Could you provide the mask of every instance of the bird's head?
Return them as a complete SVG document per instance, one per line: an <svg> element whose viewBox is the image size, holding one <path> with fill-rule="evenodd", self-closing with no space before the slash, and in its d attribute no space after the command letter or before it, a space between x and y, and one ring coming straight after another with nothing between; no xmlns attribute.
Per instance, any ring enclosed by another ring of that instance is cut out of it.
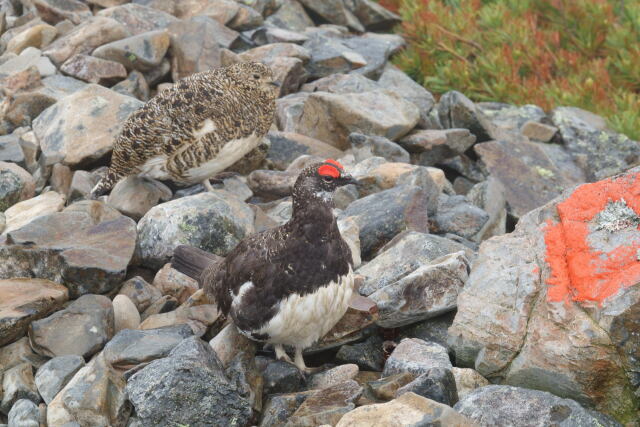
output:
<svg viewBox="0 0 640 427"><path fill-rule="evenodd" d="M332 202L333 191L339 187L350 184L358 184L358 181L344 171L344 167L338 162L332 159L328 159L321 163L315 163L305 168L299 175L293 189L294 204L297 200L311 201L309 200L328 202Z"/></svg>
<svg viewBox="0 0 640 427"><path fill-rule="evenodd" d="M275 97L279 90L279 85L274 79L273 72L270 67L262 63L254 62L241 62L233 65L229 67L229 72L234 80L240 83L246 88L254 90L258 89Z"/></svg>

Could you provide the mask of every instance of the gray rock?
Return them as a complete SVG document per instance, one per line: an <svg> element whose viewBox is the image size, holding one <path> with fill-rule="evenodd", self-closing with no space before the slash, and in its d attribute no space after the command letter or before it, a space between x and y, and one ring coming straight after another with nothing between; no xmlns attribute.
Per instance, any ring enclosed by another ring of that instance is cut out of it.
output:
<svg viewBox="0 0 640 427"><path fill-rule="evenodd" d="M311 79L316 79L336 73L345 73L365 66L369 63L362 54L347 46L342 40L335 37L329 37L319 33L311 34L308 40L302 45L311 52L311 56L310 61L307 67Z"/></svg>
<svg viewBox="0 0 640 427"><path fill-rule="evenodd" d="M63 63L60 69L61 71L77 79L96 84L109 85L127 76L127 72L124 66L117 62L94 57L82 54L76 54Z"/></svg>
<svg viewBox="0 0 640 427"><path fill-rule="evenodd" d="M158 181L146 179L134 176L130 176L120 181L114 186L107 199L107 204L115 209L137 221L161 200L166 201L170 200L172 196L171 190L166 186Z"/></svg>
<svg viewBox="0 0 640 427"><path fill-rule="evenodd" d="M138 234L137 253L142 262L157 268L168 262L175 247L181 244L193 245L209 252L223 256L231 250L240 240L253 231L254 212L251 208L239 200L232 197L225 197L209 192L174 200L158 205L148 211L138 224Z"/></svg>
<svg viewBox="0 0 640 427"><path fill-rule="evenodd" d="M503 385L489 385L475 390L463 398L454 406L455 410L473 420L482 426L515 425L526 427L538 427L556 425L561 427L586 426L596 425L609 427L620 426L616 421L603 414L583 408L576 401L569 399L563 399L547 392Z"/></svg>
<svg viewBox="0 0 640 427"><path fill-rule="evenodd" d="M438 201L438 206L437 213L433 219L435 233L436 232L444 234L451 233L469 239L474 238L481 230L490 219L489 214L477 206L470 203L466 197L461 195L449 196L441 194Z"/></svg>
<svg viewBox="0 0 640 427"><path fill-rule="evenodd" d="M263 372L265 394L290 393L296 392L302 389L305 382L304 378L297 367L290 363L277 360L275 360L268 363Z"/></svg>
<svg viewBox="0 0 640 427"><path fill-rule="evenodd" d="M150 91L149 86L143 74L134 70L128 74L127 78L116 84L111 89L121 94L133 97L141 101L146 102L149 98Z"/></svg>
<svg viewBox="0 0 640 427"><path fill-rule="evenodd" d="M298 175L288 171L262 170L256 170L251 172L247 178L247 183L252 192L260 196L266 197L269 199L285 197L291 195L292 189Z"/></svg>
<svg viewBox="0 0 640 427"><path fill-rule="evenodd" d="M220 362L211 348L204 342L194 337L183 340L166 358L154 361L132 376L127 383L126 390L142 425L159 425L165 423L182 423L196 426L226 424L234 418L238 425L245 425L251 417L251 406L248 400L240 396L239 391L225 376Z"/></svg>
<svg viewBox="0 0 640 427"><path fill-rule="evenodd" d="M5 371L21 363L33 360L39 356L34 353L30 346L28 337L26 336L10 344L0 347L0 366L2 366Z"/></svg>
<svg viewBox="0 0 640 427"><path fill-rule="evenodd" d="M28 47L22 51L19 55L5 62L0 65L0 75L10 75L24 71L32 67L36 67L40 76L50 76L55 74L56 68L47 57L42 56L42 52L38 49L33 47Z"/></svg>
<svg viewBox="0 0 640 427"><path fill-rule="evenodd" d="M34 350L40 354L52 357L67 355L77 355L88 358L97 352L114 336L114 319L112 303L107 297L100 295L83 295L63 310L57 312L46 318L31 323L29 330L29 336Z"/></svg>
<svg viewBox="0 0 640 427"><path fill-rule="evenodd" d="M355 364L343 364L319 373L314 374L308 381L310 389L324 389L349 380L355 379L359 372L359 367Z"/></svg>
<svg viewBox="0 0 640 427"><path fill-rule="evenodd" d="M278 427L284 425L291 416L306 399L316 391L308 391L286 394L278 394L270 396L266 402L264 408L259 426L262 427Z"/></svg>
<svg viewBox="0 0 640 427"><path fill-rule="evenodd" d="M98 204L88 211L74 211L70 210L39 217L18 229L8 232L7 237L10 244L0 246L0 257L8 262L0 264L0 277L22 277L29 276L42 277L65 285L69 290L69 295L74 298L87 293L106 293L121 283L125 276L126 269L133 254L136 239L135 224L131 219L121 216L114 218L91 217L100 211Z"/></svg>
<svg viewBox="0 0 640 427"><path fill-rule="evenodd" d="M345 2L341 0L330 0L322 2L316 2L312 0L302 0L299 2L331 24L347 26L351 29L359 32L363 32L364 28L354 14L345 6Z"/></svg>
<svg viewBox="0 0 640 427"><path fill-rule="evenodd" d="M140 313L144 312L151 304L162 297L160 290L159 290L147 282L140 276L135 276L123 283L122 287L120 289L119 293L128 296L135 305Z"/></svg>
<svg viewBox="0 0 640 427"><path fill-rule="evenodd" d="M396 394L397 398L403 394L411 392L435 401L452 407L458 400L455 380L451 370L444 368L431 368L426 373L422 374L411 382L397 390Z"/></svg>
<svg viewBox="0 0 640 427"><path fill-rule="evenodd" d="M367 33L361 36L347 38L343 40L343 45L362 56L367 63L363 66L351 71L353 73L361 74L367 77L375 80L379 79L387 63L388 58L401 49L405 44L404 40L401 36L393 34L387 34Z"/></svg>
<svg viewBox="0 0 640 427"><path fill-rule="evenodd" d="M440 122L445 129L460 128L467 129L476 136L478 142L483 142L492 139L490 135L493 133L492 126L493 125L480 109L477 109L474 103L461 93L456 91L450 91L442 95L438 107L438 114Z"/></svg>
<svg viewBox="0 0 640 427"><path fill-rule="evenodd" d="M465 155L461 155L441 162L440 166L448 168L473 182L480 182L485 180L487 172L482 170L474 160Z"/></svg>
<svg viewBox="0 0 640 427"><path fill-rule="evenodd" d="M316 426L326 424L335 425L343 415L355 408L355 401L362 395L363 389L355 380L349 380L324 389L318 390L304 401L290 418L285 425L289 427L298 426Z"/></svg>
<svg viewBox="0 0 640 427"><path fill-rule="evenodd" d="M428 342L415 338L408 338L402 340L389 357L384 366L383 377L406 372L416 375L421 375L428 372L432 368L440 368L451 369L452 367L447 351L444 347L436 343Z"/></svg>
<svg viewBox="0 0 640 427"><path fill-rule="evenodd" d="M308 92L315 92L319 91L339 94L352 93L361 93L383 89L381 85L377 82L366 77L360 74L344 74L336 73L305 84L301 87L301 91ZM383 88L392 91L390 88Z"/></svg>
<svg viewBox="0 0 640 427"><path fill-rule="evenodd" d="M379 317L377 324L386 328L400 327L436 316L456 308L457 297L468 277L470 265L463 252L457 252L436 259L428 264L420 267L396 282L388 285L371 294L370 298L376 303L379 311Z"/></svg>
<svg viewBox="0 0 640 427"><path fill-rule="evenodd" d="M14 403L21 399L27 399L37 404L41 401L34 380L31 363L21 363L5 371L2 380L3 395L0 404L0 409L4 414L8 414Z"/></svg>
<svg viewBox="0 0 640 427"><path fill-rule="evenodd" d="M85 366L85 362L82 356L76 355L56 356L39 368L35 376L35 383L39 392L46 404L50 403L62 388L68 383L78 370Z"/></svg>
<svg viewBox="0 0 640 427"><path fill-rule="evenodd" d="M156 30L139 34L103 45L94 50L92 55L99 58L120 63L130 70L134 69L143 72L148 71L160 65L169 47L170 40L169 35L165 30Z"/></svg>
<svg viewBox="0 0 640 427"><path fill-rule="evenodd" d="M476 108L478 109L496 125L501 128L510 131L520 131L526 122L532 122L539 123L546 119L546 114L543 109L535 105L527 104L529 105L517 106L508 104L492 102L482 102L476 104Z"/></svg>
<svg viewBox="0 0 640 427"><path fill-rule="evenodd" d="M15 163L22 167L26 167L25 159L23 151L20 145L18 135L2 135L0 138L0 161L4 162L8 162Z"/></svg>
<svg viewBox="0 0 640 427"><path fill-rule="evenodd" d="M351 133L348 138L351 145L356 163L371 157L382 157L391 162L402 162L409 163L410 159L409 153L399 145L382 136L370 136L357 133Z"/></svg>
<svg viewBox="0 0 640 427"><path fill-rule="evenodd" d="M73 174L68 193L68 199L70 203L78 200L82 200L87 198L92 188L96 185L100 178L98 174L89 172L82 170L76 170Z"/></svg>
<svg viewBox="0 0 640 427"><path fill-rule="evenodd" d="M219 22L204 16L199 16L186 21L182 21L171 24L167 29L170 36L170 51L172 58L172 78L174 82L191 74L219 67L221 63L219 43L228 48L232 42L222 44L218 36L221 27L225 29Z"/></svg>
<svg viewBox="0 0 640 427"><path fill-rule="evenodd" d="M124 4L99 11L96 16L110 18L122 24L131 36L151 31L164 29L174 22L178 20L177 18L160 10L155 9L137 4Z"/></svg>
<svg viewBox="0 0 640 427"><path fill-rule="evenodd" d="M106 363L117 369L124 370L133 368L141 364L165 357L169 354L171 350L183 340L193 335L191 328L187 324L156 329L138 330L125 329L117 333L107 344L104 349L104 356Z"/></svg>
<svg viewBox="0 0 640 427"><path fill-rule="evenodd" d="M359 228L360 243L363 258L368 258L399 233L406 230L411 230L419 232L427 232L429 227L427 214L428 196L425 190L417 186L399 186L368 196L351 203L341 214L339 218L353 217Z"/></svg>
<svg viewBox="0 0 640 427"><path fill-rule="evenodd" d="M472 238L473 241L479 242L494 236L501 235L506 232L506 203L504 186L495 178L489 177L487 180L474 185L467 193L467 199L472 203L477 206L488 214L489 218L479 231Z"/></svg>
<svg viewBox="0 0 640 427"><path fill-rule="evenodd" d="M434 318L427 319L427 320L410 325L400 330L400 338L418 338L425 341L434 342L446 348L451 354L452 352L450 347L447 342L448 336L448 328L450 327L454 320L456 313L454 310Z"/></svg>
<svg viewBox="0 0 640 427"><path fill-rule="evenodd" d="M363 342L354 344L349 344L341 346L336 355L336 360L341 363L352 363L357 364L362 370L378 371L382 371L384 365L383 342L382 338L377 335L373 335Z"/></svg>
<svg viewBox="0 0 640 427"><path fill-rule="evenodd" d="M284 0L276 12L269 16L265 21L266 24L270 24L276 27L292 31L303 31L308 27L312 27L314 24L300 3L294 0Z"/></svg>
<svg viewBox="0 0 640 427"><path fill-rule="evenodd" d="M90 9L86 4L76 0L34 0L33 4L44 21L52 24L56 24L64 19L68 19L75 24L79 24L84 20L92 16Z"/></svg>
<svg viewBox="0 0 640 427"><path fill-rule="evenodd" d="M451 240L438 236L412 231L408 231L397 236L371 261L358 269L357 273L365 277L364 282L359 289L360 293L367 296L382 288L395 282L423 265L428 263L439 257L459 251L464 251L466 257L470 260L474 258L473 252L464 246Z"/></svg>
<svg viewBox="0 0 640 427"><path fill-rule="evenodd" d="M39 427L40 412L38 406L30 400L26 399L19 399L12 407L8 414L8 425L18 427Z"/></svg>
<svg viewBox="0 0 640 427"><path fill-rule="evenodd" d="M584 171L589 182L600 180L625 171L634 166L640 164L640 145L624 135L616 133L606 129L600 130L581 118L573 109L566 107L560 107L552 110L551 117L553 122L559 129L564 145L575 161Z"/></svg>
<svg viewBox="0 0 640 427"><path fill-rule="evenodd" d="M379 4L371 0L346 0L345 4L350 11L357 17L362 25L368 30L388 30L400 22L400 17Z"/></svg>
<svg viewBox="0 0 640 427"><path fill-rule="evenodd" d="M448 129L444 130L418 130L411 133L400 140L399 144L408 151L412 153L412 157L413 163L428 166L435 165L464 153L468 149L475 143L476 137L466 129Z"/></svg>
<svg viewBox="0 0 640 427"><path fill-rule="evenodd" d="M418 107L420 111L420 119L418 126L425 128L429 128L429 115L435 104L435 100L432 94L402 71L391 64L387 64L377 82L382 88L393 91ZM354 0L358 2L363 0Z"/></svg>
<svg viewBox="0 0 640 427"><path fill-rule="evenodd" d="M153 301L141 314L141 320L145 321L144 320L153 315L158 314L170 312L177 308L179 304L178 300L174 297L169 295L165 295Z"/></svg>
<svg viewBox="0 0 640 427"><path fill-rule="evenodd" d="M269 132L267 136L270 142L269 148L267 154L267 161L271 163L276 169L284 170L296 159L302 155L310 155L325 158L338 158L342 156L343 152L332 146L321 141L300 134L285 132Z"/></svg>

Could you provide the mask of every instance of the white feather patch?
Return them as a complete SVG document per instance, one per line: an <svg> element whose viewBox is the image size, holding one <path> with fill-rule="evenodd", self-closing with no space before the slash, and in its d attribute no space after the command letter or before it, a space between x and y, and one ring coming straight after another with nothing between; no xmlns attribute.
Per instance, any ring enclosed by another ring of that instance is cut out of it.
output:
<svg viewBox="0 0 640 427"><path fill-rule="evenodd" d="M166 169L167 157L166 155L158 155L147 160L143 165L139 167L139 175L155 179L169 179L170 177Z"/></svg>
<svg viewBox="0 0 640 427"><path fill-rule="evenodd" d="M215 125L211 119L207 119L202 122L202 123L200 128L196 130L193 134L194 139L199 139L208 134L216 130L216 126Z"/></svg>
<svg viewBox="0 0 640 427"><path fill-rule="evenodd" d="M232 296L232 308L234 309L241 304L242 300L244 296L248 291L254 287L253 283L250 281L246 281L248 282L243 283L239 289L237 295L231 294Z"/></svg>

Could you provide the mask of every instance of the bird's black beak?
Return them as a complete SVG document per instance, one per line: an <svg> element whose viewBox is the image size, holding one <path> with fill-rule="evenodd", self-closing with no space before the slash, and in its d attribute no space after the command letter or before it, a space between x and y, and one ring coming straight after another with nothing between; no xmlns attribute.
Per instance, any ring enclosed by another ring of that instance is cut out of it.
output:
<svg viewBox="0 0 640 427"><path fill-rule="evenodd" d="M360 182L352 176L347 174L342 174L338 180L339 185L342 186L352 184L359 186Z"/></svg>
<svg viewBox="0 0 640 427"><path fill-rule="evenodd" d="M281 84L275 81L273 81L269 83L271 85L275 87L280 87L281 85Z"/></svg>

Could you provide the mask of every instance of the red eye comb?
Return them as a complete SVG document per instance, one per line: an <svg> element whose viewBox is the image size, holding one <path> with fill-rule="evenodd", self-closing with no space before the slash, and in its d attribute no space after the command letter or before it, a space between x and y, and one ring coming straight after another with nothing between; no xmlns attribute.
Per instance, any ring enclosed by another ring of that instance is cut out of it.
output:
<svg viewBox="0 0 640 427"><path fill-rule="evenodd" d="M343 170L344 168L344 166L337 161L332 159L328 159L324 161L326 162L324 163L328 163L334 165L340 169Z"/></svg>
<svg viewBox="0 0 640 427"><path fill-rule="evenodd" d="M326 165L321 165L318 169L318 174L322 176L329 176L333 178L338 178L340 177L340 173L338 169L332 164L324 164Z"/></svg>

